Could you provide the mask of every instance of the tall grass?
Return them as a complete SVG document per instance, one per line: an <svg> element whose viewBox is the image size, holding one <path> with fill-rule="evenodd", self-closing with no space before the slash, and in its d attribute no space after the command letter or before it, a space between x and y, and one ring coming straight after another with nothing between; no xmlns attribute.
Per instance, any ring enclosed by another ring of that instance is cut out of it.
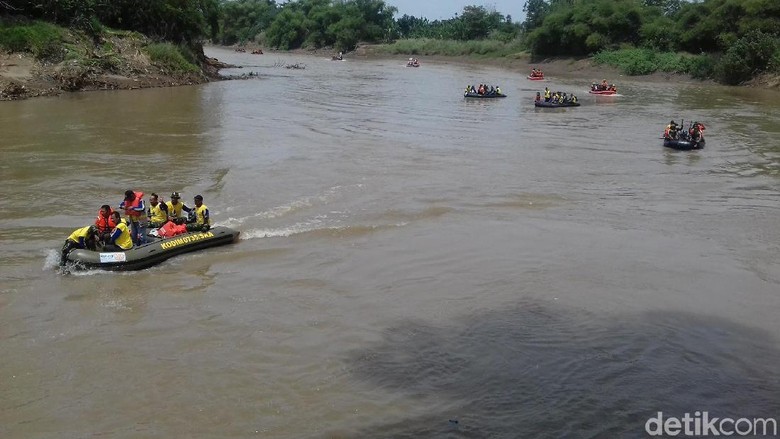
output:
<svg viewBox="0 0 780 439"><path fill-rule="evenodd" d="M378 51L391 54L430 55L455 56L504 57L513 57L518 58L527 55L522 44L518 39L507 42L492 39L486 40L477 40L465 41L430 39L420 38L422 39L403 39L387 45L381 46Z"/></svg>
<svg viewBox="0 0 780 439"><path fill-rule="evenodd" d="M11 52L28 52L40 59L60 59L63 55L62 46L66 30L60 27L46 22L37 21L22 23L7 23L0 20L0 47Z"/></svg>
<svg viewBox="0 0 780 439"><path fill-rule="evenodd" d="M162 67L174 72L189 73L195 73L201 71L194 63L194 55L186 48L169 43L156 43L148 45L145 49L152 62Z"/></svg>
<svg viewBox="0 0 780 439"><path fill-rule="evenodd" d="M663 52L642 48L626 48L617 50L599 52L592 59L598 64L605 64L619 68L622 72L628 75L647 75L657 72L690 74L695 77L704 78L711 76L714 66L714 60L708 55L694 55L670 52Z"/></svg>

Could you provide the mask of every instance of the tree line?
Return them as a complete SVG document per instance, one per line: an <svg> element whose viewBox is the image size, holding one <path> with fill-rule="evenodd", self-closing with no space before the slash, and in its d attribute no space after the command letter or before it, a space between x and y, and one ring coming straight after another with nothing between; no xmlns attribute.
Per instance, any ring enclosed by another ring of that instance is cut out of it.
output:
<svg viewBox="0 0 780 439"><path fill-rule="evenodd" d="M528 0L525 4L526 19L523 24L526 45L534 56L582 56L628 48L643 49L624 52L630 57L623 61L640 69L643 62L655 52L683 52L698 55L702 69L701 76L712 76L726 83L736 84L766 70L780 72L780 0L707 0L692 2L679 0Z"/></svg>

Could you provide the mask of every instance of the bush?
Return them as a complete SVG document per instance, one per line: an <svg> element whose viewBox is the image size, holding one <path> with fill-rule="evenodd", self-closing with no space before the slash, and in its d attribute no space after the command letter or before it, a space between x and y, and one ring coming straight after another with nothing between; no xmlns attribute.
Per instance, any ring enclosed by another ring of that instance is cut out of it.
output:
<svg viewBox="0 0 780 439"><path fill-rule="evenodd" d="M711 76L714 68L714 62L712 57L705 55L693 55L669 52L659 52L649 49L628 48L612 51L601 51L593 57L596 63L611 65L618 68L624 73L630 75L642 75L649 74L659 71L670 73L688 73L697 78L703 79Z"/></svg>
<svg viewBox="0 0 780 439"><path fill-rule="evenodd" d="M145 50L149 54L151 61L159 66L175 72L190 73L200 72L199 68L191 62L187 60L187 56L192 56L191 52L185 48L169 43L157 43L148 45Z"/></svg>
<svg viewBox="0 0 780 439"><path fill-rule="evenodd" d="M742 83L767 70L772 63L775 56L780 48L780 38L760 31L752 31L735 42L722 57L716 68L718 78L726 84L735 85Z"/></svg>
<svg viewBox="0 0 780 439"><path fill-rule="evenodd" d="M423 55L464 56L475 55L485 57L515 57L519 53L525 51L520 40L513 40L509 42L493 39L463 41L420 38L421 39L402 39L381 48L383 52L394 54Z"/></svg>
<svg viewBox="0 0 780 439"><path fill-rule="evenodd" d="M57 60L62 57L62 52L61 48L63 43L64 29L52 24L43 22L36 21L31 23L10 24L0 23L0 47L12 52L28 52L33 54L40 59L46 59Z"/></svg>

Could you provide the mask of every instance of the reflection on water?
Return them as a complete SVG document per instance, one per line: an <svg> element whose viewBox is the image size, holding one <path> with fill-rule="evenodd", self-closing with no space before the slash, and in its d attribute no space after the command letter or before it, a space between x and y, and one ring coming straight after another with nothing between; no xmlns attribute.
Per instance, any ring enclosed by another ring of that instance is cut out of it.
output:
<svg viewBox="0 0 780 439"><path fill-rule="evenodd" d="M775 366L780 357L775 340L767 333L722 320L675 312L653 312L612 320L555 305L521 302L511 309L489 311L442 328L415 320L385 330L382 341L352 354L351 372L368 386L382 388L385 392L414 400L423 408L401 420L380 421L352 437L434 438L439 437L643 437L645 421L660 411L666 416L682 417L686 412L707 411L713 416L772 417L780 408L778 372Z"/></svg>

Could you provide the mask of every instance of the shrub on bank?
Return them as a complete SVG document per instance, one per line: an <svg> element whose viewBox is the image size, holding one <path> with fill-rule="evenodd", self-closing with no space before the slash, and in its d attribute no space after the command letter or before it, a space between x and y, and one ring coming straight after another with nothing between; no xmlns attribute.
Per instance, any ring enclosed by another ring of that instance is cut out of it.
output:
<svg viewBox="0 0 780 439"><path fill-rule="evenodd" d="M706 78L712 74L714 63L711 57L706 55L693 55L670 52L660 52L649 49L639 48L628 48L618 50L598 52L593 58L596 63L605 64L619 68L624 73L628 75L646 75L659 71L669 73L679 73L688 74L700 78Z"/></svg>
<svg viewBox="0 0 780 439"><path fill-rule="evenodd" d="M759 74L775 68L777 60L780 56L780 38L770 34L759 31L752 31L732 44L721 59L716 68L718 79L727 84L734 85L744 82Z"/></svg>
<svg viewBox="0 0 780 439"><path fill-rule="evenodd" d="M64 40L65 30L58 26L48 23L39 21L25 22L4 22L0 19L0 47L11 52L25 52L32 53L36 58L43 59L58 59L62 56L62 52L61 48Z"/></svg>
<svg viewBox="0 0 780 439"><path fill-rule="evenodd" d="M419 39L404 39L398 40L393 43L382 46L378 51L393 54L460 56L509 57L525 51L520 41L515 39L508 42L495 39L472 40L466 41L421 38Z"/></svg>
<svg viewBox="0 0 780 439"><path fill-rule="evenodd" d="M201 71L194 63L195 57L189 49L169 43L155 43L148 45L145 49L152 62L173 72L194 73Z"/></svg>

